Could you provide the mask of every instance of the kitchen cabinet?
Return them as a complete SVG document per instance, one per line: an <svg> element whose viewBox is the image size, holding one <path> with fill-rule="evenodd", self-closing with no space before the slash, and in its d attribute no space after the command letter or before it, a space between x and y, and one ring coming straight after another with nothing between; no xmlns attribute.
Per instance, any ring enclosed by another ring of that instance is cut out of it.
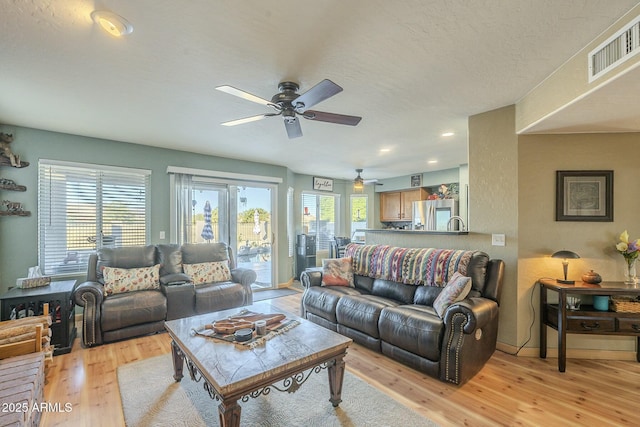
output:
<svg viewBox="0 0 640 427"><path fill-rule="evenodd" d="M415 201L426 200L428 194L427 190L420 188L400 191L382 192L380 194L380 222L411 221L412 217L413 202Z"/></svg>

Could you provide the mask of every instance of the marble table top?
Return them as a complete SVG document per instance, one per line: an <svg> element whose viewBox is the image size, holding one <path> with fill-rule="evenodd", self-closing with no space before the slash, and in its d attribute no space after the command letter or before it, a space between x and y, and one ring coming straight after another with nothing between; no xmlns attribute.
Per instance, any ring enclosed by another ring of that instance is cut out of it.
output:
<svg viewBox="0 0 640 427"><path fill-rule="evenodd" d="M289 313L276 309L269 304L259 302L250 306L215 312L165 322L165 327L186 358L192 361L205 379L223 396L235 394L273 383L277 380L315 366L331 358L345 353L352 340L332 331ZM286 315L286 320L298 320L299 324L253 348L193 334L192 330L201 330L204 325L236 315L243 309L258 313L280 313Z"/></svg>

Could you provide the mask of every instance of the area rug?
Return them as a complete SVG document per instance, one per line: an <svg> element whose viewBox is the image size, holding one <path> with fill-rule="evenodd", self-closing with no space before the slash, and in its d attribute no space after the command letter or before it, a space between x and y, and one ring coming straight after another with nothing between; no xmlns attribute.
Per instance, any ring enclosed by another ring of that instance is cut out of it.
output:
<svg viewBox="0 0 640 427"><path fill-rule="evenodd" d="M370 426L436 426L436 424L381 392L347 371L343 383L342 403L335 409L330 402L327 372L314 373L295 393L285 393L273 390L268 395L250 399L245 403L241 402L241 426L293 427L300 426L308 427L347 426L351 427ZM186 370L181 382L174 382L172 362L169 354L123 365L118 368L118 380L126 425L130 427L163 426L218 426L218 402L212 399L203 388L203 382L196 383L190 379Z"/></svg>

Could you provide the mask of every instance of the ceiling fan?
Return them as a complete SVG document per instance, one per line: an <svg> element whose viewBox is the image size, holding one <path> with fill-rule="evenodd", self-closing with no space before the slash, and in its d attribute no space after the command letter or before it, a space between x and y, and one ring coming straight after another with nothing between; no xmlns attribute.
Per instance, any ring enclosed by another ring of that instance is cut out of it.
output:
<svg viewBox="0 0 640 427"><path fill-rule="evenodd" d="M277 112L268 113L220 123L225 126L233 126L281 115L284 119L285 128L290 139L303 136L298 116L311 120L354 126L360 122L361 117L324 112L308 109L315 105L342 91L341 87L329 80L325 79L304 93L298 94L299 84L287 81L279 83L278 88L280 92L274 95L270 101L231 86L225 85L216 87L217 90L257 103L271 107Z"/></svg>
<svg viewBox="0 0 640 427"><path fill-rule="evenodd" d="M355 179L353 181L354 188L355 190L360 191L364 188L364 185L384 185L381 183L379 183L377 179L374 179L364 180L361 176L362 171L363 173L363 169L356 169L357 175Z"/></svg>

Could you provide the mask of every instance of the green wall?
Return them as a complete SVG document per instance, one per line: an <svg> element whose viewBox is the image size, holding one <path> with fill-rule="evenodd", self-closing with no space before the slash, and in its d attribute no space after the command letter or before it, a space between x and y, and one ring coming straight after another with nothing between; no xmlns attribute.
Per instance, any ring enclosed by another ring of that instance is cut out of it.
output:
<svg viewBox="0 0 640 427"><path fill-rule="evenodd" d="M0 126L0 131L14 134L12 151L31 164L25 168L1 167L0 174L3 178L13 179L16 183L28 187L26 192L2 191L1 198L23 203L25 210L31 211L31 217L10 216L0 217L0 294L15 285L16 278L26 277L28 268L38 264L37 187L38 159L48 159L129 167L151 170L151 243L169 243L169 176L166 171L168 166L174 166L276 177L283 179L278 189L277 211L286 214L286 196L287 188L295 178L287 168L278 166L179 151L179 141L174 150L25 128L13 126ZM278 254L278 283L284 283L291 278L291 260L287 257L286 232L286 215L280 214L278 224L279 237ZM167 238L163 240L158 239L160 231L165 231Z"/></svg>

